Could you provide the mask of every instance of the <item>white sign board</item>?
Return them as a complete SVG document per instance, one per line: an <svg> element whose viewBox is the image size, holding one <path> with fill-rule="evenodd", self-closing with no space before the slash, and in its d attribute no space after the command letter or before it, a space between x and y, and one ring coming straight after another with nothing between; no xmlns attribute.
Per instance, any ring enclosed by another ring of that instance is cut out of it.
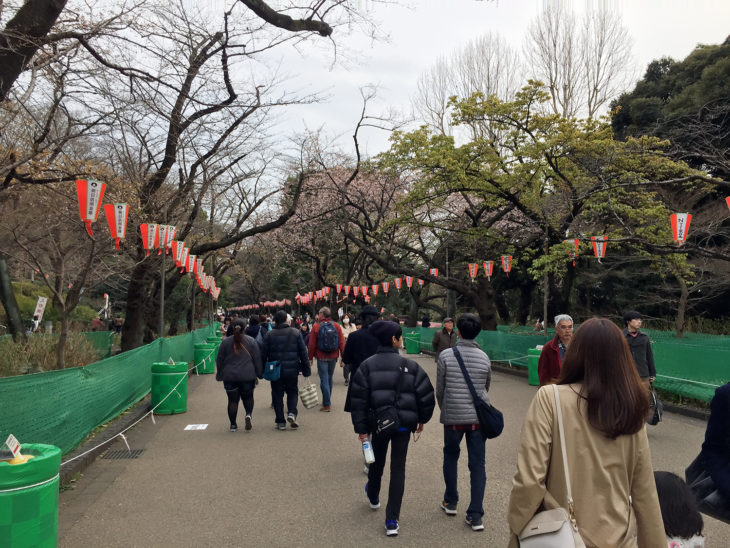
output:
<svg viewBox="0 0 730 548"><path fill-rule="evenodd" d="M209 424L189 424L183 429L186 430L206 430L208 425Z"/></svg>
<svg viewBox="0 0 730 548"><path fill-rule="evenodd" d="M6 440L5 444L10 451L13 455L13 457L17 457L20 452L21 447L17 439L11 434L10 434Z"/></svg>
<svg viewBox="0 0 730 548"><path fill-rule="evenodd" d="M34 316L38 316L38 320L39 324L42 319L47 302L48 299L45 297L39 296L36 307L34 312Z"/></svg>

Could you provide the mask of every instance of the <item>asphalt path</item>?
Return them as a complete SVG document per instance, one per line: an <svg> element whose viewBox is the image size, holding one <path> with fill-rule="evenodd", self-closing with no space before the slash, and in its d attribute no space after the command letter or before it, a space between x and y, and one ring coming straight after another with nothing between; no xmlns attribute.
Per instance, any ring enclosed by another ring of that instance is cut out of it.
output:
<svg viewBox="0 0 730 548"><path fill-rule="evenodd" d="M462 498L457 517L448 517L438 508L443 495L442 460L443 427L438 421L438 407L419 440L409 445L405 492L400 519L400 535L395 539L384 536L384 517L389 472L386 466L379 510L370 510L363 492L365 481L361 450L348 414L343 411L346 389L338 366L331 413L299 407L299 430L276 431L268 383L263 380L255 392L254 428L250 433L243 430L243 409L239 409L239 432L229 433L225 391L212 375L190 377L187 413L146 419L126 434L130 448L143 450L137 459L98 459L60 496L59 545L63 547L252 546L283 547L376 546L393 543L410 546L507 546L508 532L506 512L522 420L535 391L523 378L495 371L489 398L505 415L505 432L498 438L487 442L484 532L473 532L463 521L469 495L469 485L465 446L459 464L459 490ZM648 428L655 470L667 470L683 476L684 469L698 453L704 435L705 421L667 413L662 424ZM707 547L730 546L730 526L705 516ZM431 356L413 356L435 381L435 365ZM184 430L189 424L208 424L206 430ZM108 451L127 449L122 441L115 441Z"/></svg>

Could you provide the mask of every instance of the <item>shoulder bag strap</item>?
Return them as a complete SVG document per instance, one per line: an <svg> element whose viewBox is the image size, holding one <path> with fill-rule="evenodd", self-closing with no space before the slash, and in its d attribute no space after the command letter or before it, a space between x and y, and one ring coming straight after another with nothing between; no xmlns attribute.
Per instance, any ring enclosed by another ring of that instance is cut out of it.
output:
<svg viewBox="0 0 730 548"><path fill-rule="evenodd" d="M569 472L565 440L559 394L557 385L553 384L554 397L555 401L558 422L558 426L561 446L562 457L565 473L568 501L570 519L574 521L574 504L572 496L570 479L569 478Z"/></svg>
<svg viewBox="0 0 730 548"><path fill-rule="evenodd" d="M406 361L405 358L401 357L401 363L399 366L399 374L397 383L396 388L396 392L393 404L397 409L397 404L400 394L401 390L401 386L403 379L404 373L404 369Z"/></svg>
<svg viewBox="0 0 730 548"><path fill-rule="evenodd" d="M475 404L480 400L477 394L472 381L467 371L462 357L459 351L456 347L451 348L458 362L465 380L469 389Z"/></svg>

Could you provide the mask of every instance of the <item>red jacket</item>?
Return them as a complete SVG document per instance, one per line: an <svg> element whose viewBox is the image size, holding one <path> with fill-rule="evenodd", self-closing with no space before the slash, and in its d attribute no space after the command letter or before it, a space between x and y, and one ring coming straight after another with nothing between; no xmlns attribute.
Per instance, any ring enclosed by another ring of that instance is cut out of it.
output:
<svg viewBox="0 0 730 548"><path fill-rule="evenodd" d="M560 352L558 347L559 337L556 335L552 340L545 344L540 355L538 363L538 373L540 386L554 382L560 374L561 364Z"/></svg>
<svg viewBox="0 0 730 548"><path fill-rule="evenodd" d="M318 347L317 340L320 327L320 323L315 323L311 330L311 332L308 343L308 354L310 361L314 358L326 360L335 360L344 352L345 340L342 330L339 324L330 320L326 320L332 322L337 331L339 339L339 348L329 353L323 351Z"/></svg>

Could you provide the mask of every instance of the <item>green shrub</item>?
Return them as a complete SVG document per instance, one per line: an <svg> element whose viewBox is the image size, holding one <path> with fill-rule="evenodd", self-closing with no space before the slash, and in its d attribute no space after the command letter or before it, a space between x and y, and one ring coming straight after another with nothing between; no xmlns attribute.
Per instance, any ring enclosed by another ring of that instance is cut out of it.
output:
<svg viewBox="0 0 730 548"><path fill-rule="evenodd" d="M30 336L26 341L14 342L10 337L0 339L0 376L5 377L47 371L56 369L56 354L58 337L54 335L37 334ZM69 333L66 346L65 359L66 367L85 365L98 361L100 357L88 339L82 333Z"/></svg>

